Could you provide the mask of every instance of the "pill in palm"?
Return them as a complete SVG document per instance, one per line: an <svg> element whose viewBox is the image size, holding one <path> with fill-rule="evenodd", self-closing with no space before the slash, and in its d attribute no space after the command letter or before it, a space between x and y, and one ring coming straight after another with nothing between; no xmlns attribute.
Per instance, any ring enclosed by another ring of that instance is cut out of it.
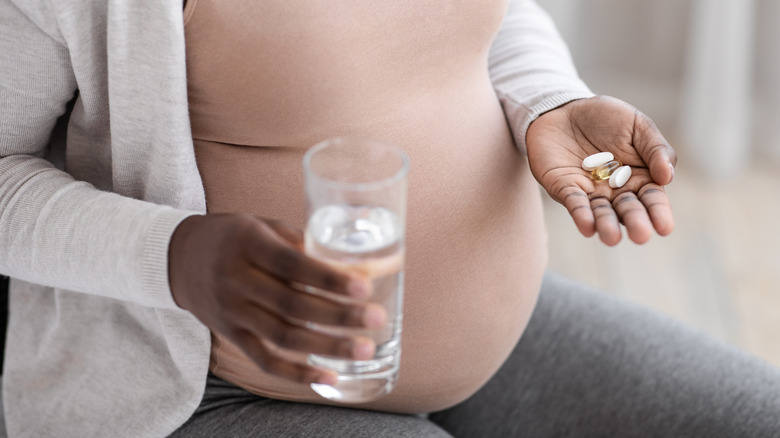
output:
<svg viewBox="0 0 780 438"><path fill-rule="evenodd" d="M609 178L609 184L611 188L619 188L623 186L627 182L631 175L632 171L630 166L621 166L614 171Z"/></svg>
<svg viewBox="0 0 780 438"><path fill-rule="evenodd" d="M587 171L592 171L598 167L603 165L615 159L614 158L613 154L609 152L601 152L589 156L584 159L582 163L582 168Z"/></svg>
<svg viewBox="0 0 780 438"><path fill-rule="evenodd" d="M608 180L615 171L617 169L622 166L622 162L615 160L611 160L599 166L592 170L591 174L591 178L596 181Z"/></svg>

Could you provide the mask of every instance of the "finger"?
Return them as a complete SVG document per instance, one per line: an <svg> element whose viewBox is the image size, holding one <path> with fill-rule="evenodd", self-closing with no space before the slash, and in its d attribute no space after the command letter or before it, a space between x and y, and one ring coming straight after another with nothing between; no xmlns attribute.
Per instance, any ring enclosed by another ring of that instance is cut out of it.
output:
<svg viewBox="0 0 780 438"><path fill-rule="evenodd" d="M609 246L613 246L620 242L622 235L618 218L609 200L603 196L596 196L590 199L591 208L595 219L595 226L601 241Z"/></svg>
<svg viewBox="0 0 780 438"><path fill-rule="evenodd" d="M316 383L334 385L338 382L336 373L306 364L291 361L278 354L273 348L247 331L243 331L235 335L231 340L244 351L246 355L265 372L283 379L304 384Z"/></svg>
<svg viewBox="0 0 780 438"><path fill-rule="evenodd" d="M657 128L652 120L641 112L637 111L635 113L633 141L635 147L640 156L647 165L650 171L650 174L654 182L660 185L666 185L672 182L674 175L674 167L677 161L677 154Z"/></svg>
<svg viewBox="0 0 780 438"><path fill-rule="evenodd" d="M586 237L591 237L596 232L595 225L595 220L588 196L578 187L570 187L563 190L561 203L566 207L568 211L579 231Z"/></svg>
<svg viewBox="0 0 780 438"><path fill-rule="evenodd" d="M374 303L354 303L336 302L317 295L299 291L282 282L259 271L249 271L246 283L251 291L256 291L251 297L254 303L284 318L330 325L346 327L381 328L387 322L387 313L381 305Z"/></svg>
<svg viewBox="0 0 780 438"><path fill-rule="evenodd" d="M633 192L624 192L615 197L612 203L613 208L621 222L625 225L629 237L634 243L641 244L646 242L652 237L652 224L645 207Z"/></svg>
<svg viewBox="0 0 780 438"><path fill-rule="evenodd" d="M294 227L283 221L275 220L265 219L266 223L281 237L296 248L302 251L304 250L304 236L303 231L298 228Z"/></svg>
<svg viewBox="0 0 780 438"><path fill-rule="evenodd" d="M260 339L264 339L276 346L286 350L345 358L355 360L365 360L370 359L374 356L376 345L371 339L361 336L339 336L326 333L301 325L293 324L259 306L252 309L253 318L251 326L245 329Z"/></svg>
<svg viewBox="0 0 780 438"><path fill-rule="evenodd" d="M257 235L254 244L250 245L249 255L254 265L260 269L286 282L293 282L336 293L363 299L369 297L371 293L371 285L369 281L355 273L340 271L328 264L310 257L291 245L274 231L272 227L261 221L256 228Z"/></svg>
<svg viewBox="0 0 780 438"><path fill-rule="evenodd" d="M665 236L671 233L674 228L674 219L670 202L663 188L654 184L647 184L640 189L637 194L639 199L645 207L648 213L654 228L659 235Z"/></svg>

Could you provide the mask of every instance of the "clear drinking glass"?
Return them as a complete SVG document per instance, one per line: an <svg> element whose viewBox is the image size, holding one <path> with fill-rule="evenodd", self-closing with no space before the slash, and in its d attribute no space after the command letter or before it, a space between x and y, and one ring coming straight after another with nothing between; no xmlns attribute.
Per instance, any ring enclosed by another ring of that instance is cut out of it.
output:
<svg viewBox="0 0 780 438"><path fill-rule="evenodd" d="M314 329L337 334L356 334L372 338L377 344L375 356L369 360L354 361L313 354L308 357L309 363L335 371L338 375L338 383L333 386L312 383L311 388L320 395L328 399L355 403L373 400L389 393L397 381L401 349L400 343L402 319L404 243L407 189L408 157L397 147L371 139L337 138L318 143L307 152L303 160L308 219L305 234L305 245L307 254L331 264L353 268L365 273L371 278L373 286L372 300L384 306L388 315L388 322L384 328L375 330L349 329L311 324ZM337 301L348 300L323 291L311 290Z"/></svg>

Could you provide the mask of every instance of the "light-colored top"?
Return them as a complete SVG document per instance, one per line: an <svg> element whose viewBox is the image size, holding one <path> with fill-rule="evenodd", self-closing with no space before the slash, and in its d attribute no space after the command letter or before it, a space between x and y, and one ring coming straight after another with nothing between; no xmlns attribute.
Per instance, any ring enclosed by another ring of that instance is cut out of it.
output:
<svg viewBox="0 0 780 438"><path fill-rule="evenodd" d="M171 233L184 217L206 211L205 195L195 160L188 113L184 32L180 2L49 0L0 0L0 263L0 272L12 275L11 308L3 386L8 435L75 437L104 436L164 437L190 417L202 397L209 362L210 340L209 331L188 313L175 307L167 281L167 250ZM542 112L573 99L592 95L577 77L551 23L532 2L516 1L490 52L490 75L520 150L528 124ZM78 88L79 94L69 123L65 172L43 159L52 127Z"/></svg>

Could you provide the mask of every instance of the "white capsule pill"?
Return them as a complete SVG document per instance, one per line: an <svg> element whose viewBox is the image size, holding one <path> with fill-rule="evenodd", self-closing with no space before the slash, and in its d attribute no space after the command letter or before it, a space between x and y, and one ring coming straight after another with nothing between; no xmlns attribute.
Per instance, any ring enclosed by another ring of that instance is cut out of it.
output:
<svg viewBox="0 0 780 438"><path fill-rule="evenodd" d="M601 152L589 156L584 159L582 163L582 168L587 171L591 171L600 166L614 159L613 153L608 152Z"/></svg>
<svg viewBox="0 0 780 438"><path fill-rule="evenodd" d="M632 171L630 166L621 166L613 172L609 179L609 186L612 188L619 188L623 186L627 182L631 175Z"/></svg>

